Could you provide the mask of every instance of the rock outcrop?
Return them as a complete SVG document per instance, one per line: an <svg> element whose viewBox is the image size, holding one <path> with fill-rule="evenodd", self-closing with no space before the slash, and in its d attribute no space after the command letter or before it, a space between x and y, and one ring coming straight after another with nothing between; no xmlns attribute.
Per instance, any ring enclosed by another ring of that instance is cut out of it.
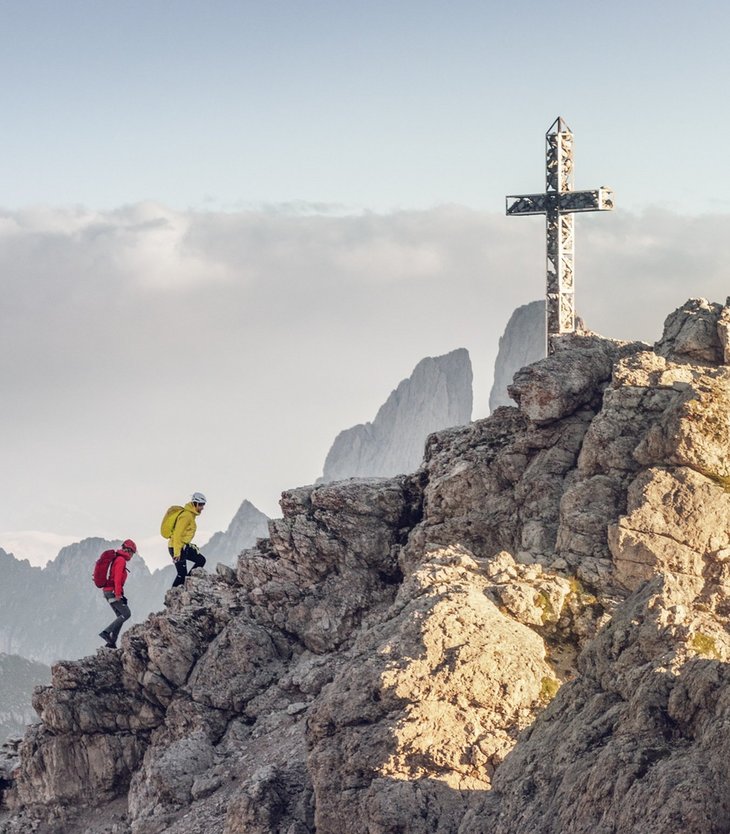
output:
<svg viewBox="0 0 730 834"><path fill-rule="evenodd" d="M498 408L491 418L430 435L423 464L414 474L303 487L282 495L283 517L270 523L270 536L213 575L191 575L184 587L167 592L165 609L123 633L120 650L55 665L51 686L37 690L33 700L41 720L0 766L3 805L0 832L84 834L420 834L588 834L727 834L730 830L730 456L730 368L726 351L730 307L695 299L671 315L658 345L613 342L590 334L562 338L554 355L517 373L510 391L519 407Z"/></svg>
<svg viewBox="0 0 730 834"><path fill-rule="evenodd" d="M343 431L337 436L325 460L323 476L318 483L327 483L352 477L387 477L416 471L422 460L425 441L430 433L449 427L468 423L471 419L473 399L472 386L472 370L468 351L462 348L445 355L433 358L429 357L418 363L410 377L402 381L379 410L373 422L358 425Z"/></svg>

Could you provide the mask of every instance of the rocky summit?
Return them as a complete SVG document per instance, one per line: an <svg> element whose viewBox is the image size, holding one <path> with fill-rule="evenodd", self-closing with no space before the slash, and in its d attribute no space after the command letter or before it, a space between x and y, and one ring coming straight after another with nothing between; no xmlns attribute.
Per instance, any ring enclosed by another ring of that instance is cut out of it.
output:
<svg viewBox="0 0 730 834"><path fill-rule="evenodd" d="M509 391L518 407L501 407L488 419L430 435L421 468L412 475L302 487L282 494L282 518L269 522L269 537L241 555L236 567L189 578L185 586L168 592L164 610L125 632L118 651L102 648L93 657L54 665L51 685L37 689L33 698L40 720L0 763L3 809L0 831L77 834L623 834L728 834L730 826L730 306L693 299L669 316L658 344L620 343L590 333L561 338L554 354L518 372Z"/></svg>

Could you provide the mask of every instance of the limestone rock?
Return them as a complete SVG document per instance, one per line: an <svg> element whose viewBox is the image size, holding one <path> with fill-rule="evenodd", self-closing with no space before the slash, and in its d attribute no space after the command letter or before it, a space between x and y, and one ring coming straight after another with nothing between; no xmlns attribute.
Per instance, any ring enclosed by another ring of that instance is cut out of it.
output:
<svg viewBox="0 0 730 834"><path fill-rule="evenodd" d="M704 299L692 299L669 316L666 321L662 338L655 345L656 353L661 356L670 356L676 361L681 361L718 364L724 361L723 345L718 327L720 320L727 323L727 314L723 317L723 304L709 303Z"/></svg>
<svg viewBox="0 0 730 834"><path fill-rule="evenodd" d="M629 487L627 511L609 531L609 541L619 582L632 590L657 574L681 575L701 586L708 558L716 557L730 547L730 494L715 482L684 466L672 470L653 468L641 472Z"/></svg>
<svg viewBox="0 0 730 834"><path fill-rule="evenodd" d="M730 701L728 634L708 615L690 614L694 590L669 577L658 577L615 610L612 621L583 654L580 665L581 677L565 687L519 742L495 776L493 794L466 814L458 834L477 834L487 830L500 834L522 831L549 834L568 832L686 832L693 834L727 830L730 729L726 716Z"/></svg>
<svg viewBox="0 0 730 834"><path fill-rule="evenodd" d="M717 321L717 330L718 336L722 349L722 360L723 364L730 364L730 297L721 311Z"/></svg>
<svg viewBox="0 0 730 834"><path fill-rule="evenodd" d="M167 592L164 609L123 633L119 650L99 649L94 657L54 664L51 685L37 690L33 700L41 720L0 763L0 834L343 834L484 834L646 834L728 832L730 739L730 473L728 467L730 385L722 335L729 309L695 299L671 316L658 347L611 342L590 333L560 340L554 355L515 375L516 407L499 407L489 419L432 434L417 472L385 479L358 479L288 490L281 498L283 517L269 523L270 536L239 556L236 568L188 577L185 586Z"/></svg>
<svg viewBox="0 0 730 834"><path fill-rule="evenodd" d="M558 351L543 361L522 369L515 374L513 383L508 389L510 396L515 400L522 411L534 422L540 424L551 422L572 414L583 407L597 405L596 401L609 381L615 361L623 355L641 350L641 346L634 343L616 343L587 335L574 334L562 337Z"/></svg>
<svg viewBox="0 0 730 834"><path fill-rule="evenodd" d="M375 829L423 832L433 830L428 816L414 819L414 784L418 786L419 806L453 805L456 794L488 790L493 772L511 748L516 734L530 722L556 677L546 661L544 644L534 632L501 613L484 592L489 582L468 552L453 548L434 552L403 586L387 619L358 639L348 662L309 714L308 736L312 751L309 760L317 801L315 824L318 831L368 832ZM449 824L438 829L456 831L456 817ZM343 791L350 799L342 804Z"/></svg>
<svg viewBox="0 0 730 834"><path fill-rule="evenodd" d="M392 480L355 479L337 484L302 488L283 493L281 504L284 518L271 521L271 547L276 558L254 552L244 554L239 564L239 580L251 593L251 601L261 619L298 636L305 647L314 652L330 651L350 639L364 612L391 599L400 576L397 560L398 547L407 531L410 511L408 478L401 476Z"/></svg>

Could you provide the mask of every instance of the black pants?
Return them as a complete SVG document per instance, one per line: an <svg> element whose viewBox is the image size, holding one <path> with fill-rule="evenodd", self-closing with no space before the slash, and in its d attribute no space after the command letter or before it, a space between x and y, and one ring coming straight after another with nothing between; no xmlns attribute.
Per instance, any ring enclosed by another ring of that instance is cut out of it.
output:
<svg viewBox="0 0 730 834"><path fill-rule="evenodd" d="M185 544L182 549L179 560L173 560L177 571L177 575L173 583L172 587L176 587L183 584L188 573L186 562L190 561L194 563L191 570L197 567L203 567L206 562L205 558L195 545L191 544ZM168 548L170 555L173 556L173 548Z"/></svg>
<svg viewBox="0 0 730 834"><path fill-rule="evenodd" d="M120 601L113 602L116 598L113 591L105 591L104 595L117 617L105 630L112 638L114 642L116 642L123 623L130 618L131 612L128 605Z"/></svg>

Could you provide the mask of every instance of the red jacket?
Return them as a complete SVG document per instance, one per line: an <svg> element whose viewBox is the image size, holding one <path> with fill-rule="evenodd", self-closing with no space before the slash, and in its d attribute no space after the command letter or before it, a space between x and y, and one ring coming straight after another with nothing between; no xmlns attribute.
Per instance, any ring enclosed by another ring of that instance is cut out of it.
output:
<svg viewBox="0 0 730 834"><path fill-rule="evenodd" d="M113 591L115 596L119 598L123 596L123 588L128 575L126 564L133 555L121 549L116 551L116 556L113 561L109 574L109 578L107 582L103 587L103 591Z"/></svg>

